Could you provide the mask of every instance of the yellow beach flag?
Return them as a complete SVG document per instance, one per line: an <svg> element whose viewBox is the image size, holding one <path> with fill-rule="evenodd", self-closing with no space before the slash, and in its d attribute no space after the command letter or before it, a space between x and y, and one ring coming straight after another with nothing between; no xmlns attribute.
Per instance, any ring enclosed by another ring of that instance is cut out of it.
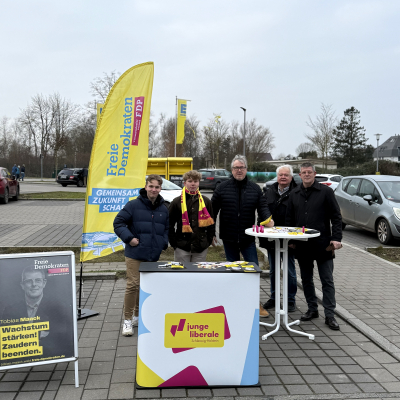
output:
<svg viewBox="0 0 400 400"><path fill-rule="evenodd" d="M144 187L148 156L148 137L154 69L153 61L132 67L121 76L111 89L103 108L99 119L93 144L89 168L80 261L86 261L107 255L122 248L126 245L114 234L113 223L115 217L128 201L137 197L140 189Z"/></svg>
<svg viewBox="0 0 400 400"><path fill-rule="evenodd" d="M177 120L177 138L176 143L178 144L182 144L184 139L185 129L186 113L187 105L187 101L178 99Z"/></svg>

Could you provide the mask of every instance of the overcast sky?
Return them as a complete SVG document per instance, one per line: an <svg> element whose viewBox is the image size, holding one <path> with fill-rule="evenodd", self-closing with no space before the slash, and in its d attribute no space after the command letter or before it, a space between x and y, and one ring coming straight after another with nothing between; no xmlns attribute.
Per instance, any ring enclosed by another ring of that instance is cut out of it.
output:
<svg viewBox="0 0 400 400"><path fill-rule="evenodd" d="M56 92L81 106L91 100L90 81L106 72L117 71L122 73L133 65L153 60L155 64L152 110L156 117L162 112L172 117L175 110L175 96L192 100L188 107L188 115L195 114L203 125L217 112L227 121L243 121L243 112L239 107L247 107L247 119L256 118L259 123L269 127L275 137L274 155L281 153L295 153L296 146L305 141L304 134L309 131L305 123L309 115L313 118L319 113L321 102L332 105L338 117L342 118L344 109L354 106L361 112L361 121L367 131L368 143L376 145L375 133L383 134L381 140L400 133L399 95L400 45L400 0L331 1L207 0L177 1L173 0L111 1L96 0L40 1L1 1L1 22L0 26L1 64L0 116L15 118L36 93L49 94Z"/></svg>

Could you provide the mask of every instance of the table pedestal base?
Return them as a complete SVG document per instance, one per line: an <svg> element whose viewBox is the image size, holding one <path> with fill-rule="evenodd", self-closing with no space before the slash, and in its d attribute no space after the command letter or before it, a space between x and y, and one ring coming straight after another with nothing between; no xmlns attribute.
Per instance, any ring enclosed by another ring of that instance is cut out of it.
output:
<svg viewBox="0 0 400 400"><path fill-rule="evenodd" d="M275 292L276 306L278 303L279 307L276 311L275 318L275 322L271 325L260 321L260 325L276 328L274 330L262 336L262 340L266 340L270 336L277 332L281 325L281 315L283 319L283 326L289 331L301 335L306 336L311 340L315 340L315 335L296 330L289 328L293 325L300 325L300 320L297 320L290 323L288 321L288 239L282 239L282 248L280 239L275 239ZM283 309L280 309L280 271L281 267L283 271L283 286L282 290L283 304ZM281 252L282 254L282 264L281 261Z"/></svg>

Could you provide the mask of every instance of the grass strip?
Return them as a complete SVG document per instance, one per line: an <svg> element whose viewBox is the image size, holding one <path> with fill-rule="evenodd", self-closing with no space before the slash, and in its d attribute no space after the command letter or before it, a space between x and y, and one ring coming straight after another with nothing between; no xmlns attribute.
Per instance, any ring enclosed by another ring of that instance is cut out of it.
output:
<svg viewBox="0 0 400 400"><path fill-rule="evenodd" d="M20 198L25 200L44 199L85 199L85 192L45 192L41 193L32 193L20 194Z"/></svg>
<svg viewBox="0 0 400 400"><path fill-rule="evenodd" d="M400 248L386 248L382 246L380 246L376 248L368 248L367 251L379 257L392 262L399 263L400 261Z"/></svg>
<svg viewBox="0 0 400 400"><path fill-rule="evenodd" d="M67 251L74 251L76 263L78 263L80 258L80 247L0 247L0 254L10 254L29 253L44 252ZM124 263L125 261L124 250L120 250L106 256L93 259L89 261L85 261L85 264L107 263L116 262ZM222 246L211 247L208 250L206 261L221 262L226 261L226 258L224 250ZM168 247L168 249L162 252L158 261L174 261L174 250L172 247ZM268 263L264 262L264 256L262 252L257 249L258 257L262 269L267 267Z"/></svg>

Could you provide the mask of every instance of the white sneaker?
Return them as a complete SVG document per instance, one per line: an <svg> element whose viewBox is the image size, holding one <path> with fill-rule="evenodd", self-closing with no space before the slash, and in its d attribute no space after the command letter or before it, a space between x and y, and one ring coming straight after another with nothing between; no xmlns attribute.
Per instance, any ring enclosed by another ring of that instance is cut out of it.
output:
<svg viewBox="0 0 400 400"><path fill-rule="evenodd" d="M133 316L132 319L132 326L138 326L139 318L140 317Z"/></svg>
<svg viewBox="0 0 400 400"><path fill-rule="evenodd" d="M130 320L124 320L123 328L122 333L123 336L132 336L134 332L133 328L132 327L132 321Z"/></svg>

